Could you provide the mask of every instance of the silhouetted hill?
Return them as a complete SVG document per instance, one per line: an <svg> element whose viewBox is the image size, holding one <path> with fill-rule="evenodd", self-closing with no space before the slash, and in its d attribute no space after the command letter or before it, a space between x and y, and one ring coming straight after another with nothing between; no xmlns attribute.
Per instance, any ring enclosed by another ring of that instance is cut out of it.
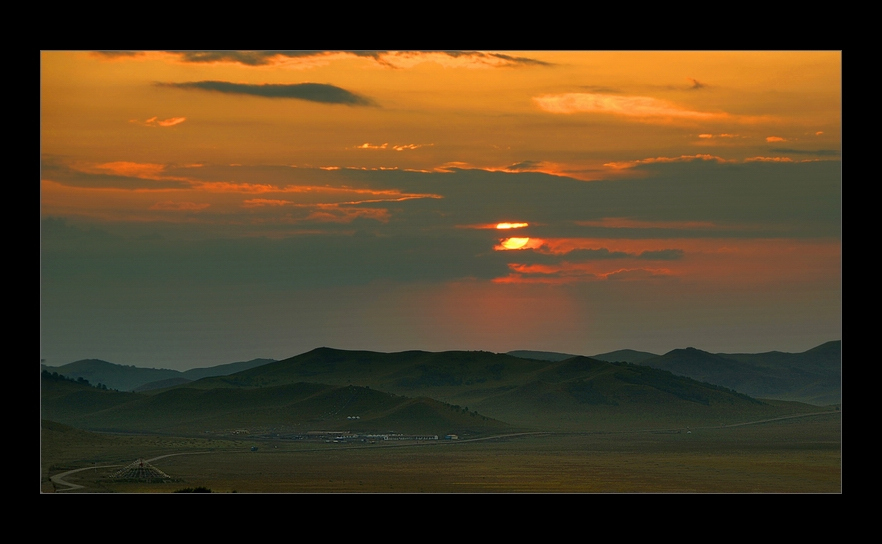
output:
<svg viewBox="0 0 882 544"><path fill-rule="evenodd" d="M628 349L624 349L597 355L591 356L592 358L609 362L618 362L639 363L650 358L659 356L655 354ZM553 361L561 361L578 355L557 352L517 350L508 352L506 354L518 357L538 360Z"/></svg>
<svg viewBox="0 0 882 544"><path fill-rule="evenodd" d="M184 372L168 369L144 368L120 365L97 359L85 359L57 367L40 366L42 368L74 379L82 377L94 385L101 383L112 389L123 391L144 390L144 385L175 379L197 380L204 377L225 375L256 367L274 361L270 359L254 359L250 361L219 365L212 367L191 369ZM146 389L153 389L167 385L150 385Z"/></svg>
<svg viewBox="0 0 882 544"><path fill-rule="evenodd" d="M203 368L195 368L182 372L182 377L193 381L207 377L228 375L264 365L275 361L274 359L258 358L247 361L225 364Z"/></svg>
<svg viewBox="0 0 882 544"><path fill-rule="evenodd" d="M274 387L306 380L339 385L356 384L411 397L429 397L453 405L466 406L487 416L518 426L573 430L608 428L613 425L698 423L702 421L739 421L781 414L781 405L768 405L730 389L647 367L621 362L612 363L585 357L573 357L563 361L553 362L482 352L444 352L436 353L417 351L386 353L319 348L307 353L228 376L209 378L186 385L193 389Z"/></svg>
<svg viewBox="0 0 882 544"><path fill-rule="evenodd" d="M176 377L152 382L138 386L132 391L137 392L144 392L159 389L163 389L182 385L193 382L193 380L181 377Z"/></svg>
<svg viewBox="0 0 882 544"><path fill-rule="evenodd" d="M67 377L76 379L81 377L93 384L101 383L112 389L123 391L130 391L143 384L180 376L180 372L167 369L143 368L119 365L96 359L85 359L57 367L40 366L51 372L57 372Z"/></svg>
<svg viewBox="0 0 882 544"><path fill-rule="evenodd" d="M522 350L521 350L516 350L505 353L515 357L548 361L561 361L575 356L577 355L555 352Z"/></svg>
<svg viewBox="0 0 882 544"><path fill-rule="evenodd" d="M640 363L646 360L657 356L656 354L628 349L624 349L592 356L593 358L609 362L617 362Z"/></svg>
<svg viewBox="0 0 882 544"><path fill-rule="evenodd" d="M757 383L785 387L788 378L773 368L757 366L692 348L676 350L649 360L663 368L577 356L560 361L544 361L478 351L380 353L319 348L291 358L261 365L225 376L209 377L174 387L138 393L103 391L71 382L43 384L43 417L85 429L175 433L226 432L239 428L257 432L345 429L436 434L493 431L510 424L515 428L570 431L587 431L713 425L751 421L821 410L801 403L758 400L721 382L734 381L746 387Z"/></svg>
<svg viewBox="0 0 882 544"><path fill-rule="evenodd" d="M841 341L833 341L801 353L770 352L757 354L713 354L692 348L674 350L664 355L648 359L640 363L649 367L667 370L673 373L716 384L756 397L799 401L822 405L841 403Z"/></svg>
<svg viewBox="0 0 882 544"><path fill-rule="evenodd" d="M250 434L298 433L316 430L341 430L406 433L411 434L466 434L506 429L506 424L463 409L426 398L408 398L363 387L343 386L301 382L271 387L195 389L180 387L149 394L128 393L67 388L63 391L56 387L43 396L43 417L79 428L105 431L189 434L228 434L245 429Z"/></svg>

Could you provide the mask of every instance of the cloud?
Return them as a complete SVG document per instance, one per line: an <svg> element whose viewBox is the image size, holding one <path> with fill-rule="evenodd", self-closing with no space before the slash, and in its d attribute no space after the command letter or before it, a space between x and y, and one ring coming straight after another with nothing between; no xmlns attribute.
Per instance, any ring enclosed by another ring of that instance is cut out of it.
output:
<svg viewBox="0 0 882 544"><path fill-rule="evenodd" d="M664 270L634 269L626 269L609 273L604 275L607 280L642 280L660 277L669 276L668 271Z"/></svg>
<svg viewBox="0 0 882 544"><path fill-rule="evenodd" d="M639 254L638 259L656 260L677 260L682 259L684 255L684 251L680 249L663 249L665 250L649 251L645 251Z"/></svg>
<svg viewBox="0 0 882 544"><path fill-rule="evenodd" d="M528 239L535 242L525 248L535 250L540 254L558 257L565 257L569 261L579 261L579 262L600 260L623 259L666 260L681 260L685 253L683 249L666 249L635 251L614 250L604 247L578 247L586 244L591 245L597 244L598 240L584 240L583 239L558 239L548 240ZM504 247L496 246L496 250L511 249Z"/></svg>
<svg viewBox="0 0 882 544"><path fill-rule="evenodd" d="M767 143L768 142L778 142L787 141L785 138L777 136L770 136L766 138Z"/></svg>
<svg viewBox="0 0 882 544"><path fill-rule="evenodd" d="M792 158L786 157L770 157L756 156L758 157L745 158L743 162L794 162Z"/></svg>
<svg viewBox="0 0 882 544"><path fill-rule="evenodd" d="M248 95L269 98L295 99L330 104L340 104L352 106L371 106L376 105L373 101L336 86L326 84L312 83L284 84L244 84L221 81L200 81L196 82L170 83L161 83L157 85L185 89L192 89L230 94Z"/></svg>
<svg viewBox="0 0 882 544"><path fill-rule="evenodd" d="M399 144L395 145L391 145L391 149L397 151L413 150L428 146L432 146L435 144ZM372 144L368 142L354 147L357 149L383 150L390 147L388 143L379 144Z"/></svg>
<svg viewBox="0 0 882 544"><path fill-rule="evenodd" d="M413 150L423 147L429 146L433 146L435 144L403 144L401 145L395 145L391 148L396 151Z"/></svg>
<svg viewBox="0 0 882 544"><path fill-rule="evenodd" d="M384 65L395 68L404 68L427 62L432 62L449 67L484 68L516 67L525 66L552 66L549 63L526 57L514 56L502 53L473 51L385 51L376 53L374 59Z"/></svg>
<svg viewBox="0 0 882 544"><path fill-rule="evenodd" d="M722 120L731 117L726 113L714 113L691 110L666 100L643 96L626 96L596 93L564 93L538 96L533 98L534 102L543 110L552 113L566 114L583 113L596 113L609 114L642 119L658 119L709 120Z"/></svg>
<svg viewBox="0 0 882 544"><path fill-rule="evenodd" d="M837 150L831 149L809 150L804 150L788 148L776 148L770 150L778 153L799 154L821 156L838 156L842 153Z"/></svg>
<svg viewBox="0 0 882 544"><path fill-rule="evenodd" d="M182 123L186 121L187 117L174 117L163 120L158 120L158 117L155 116L144 121L140 121L136 119L131 120L130 122L147 126L156 127L154 126L167 127L174 126Z"/></svg>
<svg viewBox="0 0 882 544"><path fill-rule="evenodd" d="M497 68L531 66L551 66L551 63L527 57L511 55L499 52L435 50L413 51L368 50L332 51L300 51L269 50L265 51L167 51L163 53L174 55L180 62L202 64L221 63L238 64L251 67L274 65L289 65L297 63L313 67L316 63L323 64L335 58L358 57L372 60L381 66L389 68L405 68L426 62L434 62L444 66L474 68ZM97 51L96 54L116 60L146 56L152 53L133 51Z"/></svg>
<svg viewBox="0 0 882 544"><path fill-rule="evenodd" d="M81 171L97 171L122 176L126 176L137 177L145 179L161 179L166 167L162 164L152 163L139 163L127 161L116 161L105 163L97 164L89 168L85 166L81 168Z"/></svg>
<svg viewBox="0 0 882 544"><path fill-rule="evenodd" d="M510 171L535 171L540 169L546 164L544 161L526 160L505 167L505 170Z"/></svg>
<svg viewBox="0 0 882 544"><path fill-rule="evenodd" d="M154 204L148 209L155 210L186 211L198 211L206 208L211 205L208 203L182 202L168 201L162 201Z"/></svg>
<svg viewBox="0 0 882 544"><path fill-rule="evenodd" d="M715 229L720 227L709 221L644 221L625 218L604 218L597 220L574 221L577 225L596 227L615 229L662 229L685 230L698 230Z"/></svg>
<svg viewBox="0 0 882 544"><path fill-rule="evenodd" d="M690 162L698 160L703 161L710 161L719 163L734 162L717 156L706 154L698 154L694 155L685 155L678 157L661 157L641 159L633 161L628 161L605 163L604 166L618 170L623 169L633 168L637 166L658 163Z"/></svg>

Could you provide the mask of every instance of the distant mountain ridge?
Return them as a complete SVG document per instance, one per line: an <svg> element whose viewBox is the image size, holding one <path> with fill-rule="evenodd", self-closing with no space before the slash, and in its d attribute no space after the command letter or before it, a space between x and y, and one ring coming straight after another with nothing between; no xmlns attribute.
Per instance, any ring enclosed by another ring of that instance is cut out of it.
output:
<svg viewBox="0 0 882 544"><path fill-rule="evenodd" d="M626 349L592 356L595 359L611 362L625 362L643 365L671 372L675 374L733 389L755 397L798 401L821 405L841 403L841 341L830 341L801 353L771 352L752 354L737 353L733 354L721 353L714 354L691 347L673 350L663 355ZM570 356L562 353L520 350L508 353L514 356L551 361L564 360Z"/></svg>
<svg viewBox="0 0 882 544"><path fill-rule="evenodd" d="M273 359L258 359L203 368L196 368L181 372L176 370L137 367L120 365L97 359L89 359L81 360L57 367L52 367L41 364L41 368L51 372L56 372L72 379L83 378L89 381L92 385L103 384L109 388L121 391L140 391L170 386L200 379L206 377L228 375L272 362Z"/></svg>
<svg viewBox="0 0 882 544"><path fill-rule="evenodd" d="M639 363L650 358L659 356L652 353L628 349L624 349L615 351L591 356L591 358L609 362L616 362ZM524 358L551 361L559 361L578 356L578 355L564 353L543 351L515 350L506 353L509 355Z"/></svg>
<svg viewBox="0 0 882 544"><path fill-rule="evenodd" d="M676 349L662 355L626 349L593 356L594 360L639 364L734 390L754 397L801 401L820 405L841 403L841 341L831 341L801 353L770 352L754 354L714 354L693 348ZM476 351L435 353L420 351L381 354L376 352L335 350L330 347L317 349L285 360L298 360L297 371L300 380L309 380L348 369L348 380L370 380L377 384L378 374L402 366L386 385L406 389L422 385L454 387L496 381L505 368L514 368L511 358L527 361L561 362L579 356L555 352L520 350L502 354ZM144 391L175 386L205 378L243 374L238 379L245 380L249 370L268 365L262 379L267 380L278 361L271 359L258 359L184 371L142 368L119 365L95 359L86 359L58 367L40 366L73 379L82 377L94 385L100 383L121 391ZM383 356L383 371L375 370L371 362ZM496 363L486 363L495 357Z"/></svg>
<svg viewBox="0 0 882 544"><path fill-rule="evenodd" d="M802 401L820 405L841 403L841 373L842 357L841 341L831 341L801 353L770 352L754 354L714 354L693 348L677 349L663 355L644 360L640 364L730 388L755 397Z"/></svg>

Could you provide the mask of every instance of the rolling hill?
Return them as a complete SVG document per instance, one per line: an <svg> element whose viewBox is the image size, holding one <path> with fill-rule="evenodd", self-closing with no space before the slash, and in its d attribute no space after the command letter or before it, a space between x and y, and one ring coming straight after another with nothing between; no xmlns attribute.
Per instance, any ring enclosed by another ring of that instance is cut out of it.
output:
<svg viewBox="0 0 882 544"><path fill-rule="evenodd" d="M797 402L759 400L732 386L778 388L786 387L799 358L768 355L749 362L690 348L673 351L637 364L577 356L553 362L478 351L384 353L318 348L304 354L231 373L139 393L102 390L66 380L43 380L42 418L86 429L170 433L225 432L239 427L270 432L335 428L379 432L390 431L437 434L464 434L497 431L504 428L561 431L601 431L711 425L757 420L827 409ZM817 368L824 368L833 349L829 347L814 353Z"/></svg>
<svg viewBox="0 0 882 544"><path fill-rule="evenodd" d="M41 369L60 374L73 379L82 378L87 380L94 385L101 383L112 389L127 391L153 389L169 386L168 380L179 380L191 381L210 376L218 376L231 374L268 363L273 359L255 359L248 361L219 365L211 367L190 369L184 372L168 369L144 368L120 365L97 359L86 359L55 367L41 365Z"/></svg>
<svg viewBox="0 0 882 544"><path fill-rule="evenodd" d="M507 424L428 398L409 398L362 387L300 382L269 387L216 388L194 389L183 386L149 394L101 390L72 382L43 380L42 419L90 430L171 434L227 434L244 428L250 433L290 433L320 430L341 430L410 433L471 434L507 429Z"/></svg>
<svg viewBox="0 0 882 544"><path fill-rule="evenodd" d="M756 397L785 400L793 400L821 405L841 403L841 341L832 341L801 353L770 352L755 354L713 354L693 348L673 350L663 355L644 360L640 364L730 388Z"/></svg>

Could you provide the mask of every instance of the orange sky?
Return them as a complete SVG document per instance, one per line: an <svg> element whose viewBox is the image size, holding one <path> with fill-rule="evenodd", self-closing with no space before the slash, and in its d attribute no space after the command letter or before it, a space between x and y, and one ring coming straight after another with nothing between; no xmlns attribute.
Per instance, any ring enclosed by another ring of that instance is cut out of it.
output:
<svg viewBox="0 0 882 544"><path fill-rule="evenodd" d="M323 344L360 349L537 349L586 354L624 348L663 352L687 342L711 350L804 350L841 335L841 52L741 52L469 51L459 52L128 52L46 51L41 54L41 210L43 229L42 350L57 364L100 355L119 363L156 357L170 365L229 362L223 357L287 357ZM223 319L176 348L169 345L163 316L200 321L200 313L169 302L132 315L123 302L135 289L171 293L194 286L208 312L233 316L259 310L275 317L268 328ZM310 300L319 316L307 317L290 300ZM309 333L286 335L285 323L309 323ZM116 337L101 334L109 322L127 324ZM266 333L263 351L242 338ZM394 308L384 301L402 292L414 292ZM237 305L215 298L212 293L236 294ZM342 319L352 326L344 335L332 324ZM126 350L125 330L141 339ZM675 319L661 317L661 308L682 313ZM522 224L514 229L494 229L501 222ZM626 320L624 312L643 312L640 319ZM530 308L544 317L531 325ZM71 318L75 302L83 315Z"/></svg>

